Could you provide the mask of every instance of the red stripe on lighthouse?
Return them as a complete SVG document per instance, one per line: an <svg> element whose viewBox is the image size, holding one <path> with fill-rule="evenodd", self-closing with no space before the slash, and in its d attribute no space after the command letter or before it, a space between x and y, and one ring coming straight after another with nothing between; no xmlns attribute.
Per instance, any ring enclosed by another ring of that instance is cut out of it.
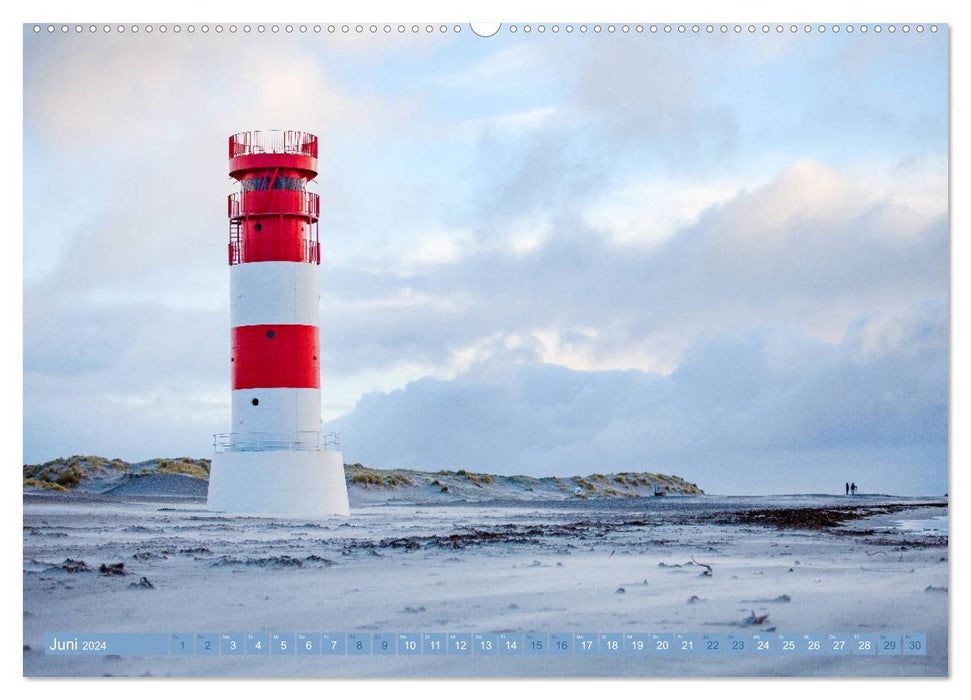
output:
<svg viewBox="0 0 971 700"><path fill-rule="evenodd" d="M297 325L255 325L232 328L232 367L233 389L272 388L319 388L319 331L317 326Z"/></svg>

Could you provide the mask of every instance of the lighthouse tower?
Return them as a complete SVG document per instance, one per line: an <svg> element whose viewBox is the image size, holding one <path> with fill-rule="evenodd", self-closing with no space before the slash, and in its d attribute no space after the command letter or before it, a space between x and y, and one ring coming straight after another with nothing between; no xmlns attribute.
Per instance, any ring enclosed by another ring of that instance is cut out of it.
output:
<svg viewBox="0 0 971 700"><path fill-rule="evenodd" d="M214 436L215 453L211 468L208 497L209 510L301 516L348 515L349 511L342 456L337 435L321 433L320 357L318 316L320 252L318 230L319 196L306 188L317 175L317 136L300 131L256 131L237 134L229 138L229 173L240 185L228 200L231 319L232 431Z"/></svg>

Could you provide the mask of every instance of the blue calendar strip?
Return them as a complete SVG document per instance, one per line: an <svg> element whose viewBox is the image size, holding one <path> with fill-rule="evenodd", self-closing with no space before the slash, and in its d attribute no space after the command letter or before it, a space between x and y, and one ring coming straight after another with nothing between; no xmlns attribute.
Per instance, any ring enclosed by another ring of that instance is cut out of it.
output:
<svg viewBox="0 0 971 700"><path fill-rule="evenodd" d="M910 632L860 633L694 633L592 632L528 633L445 632L351 633L329 632L239 632L112 633L50 633L45 635L45 653L49 655L198 655L299 657L314 656L428 656L509 656L532 655L570 656L644 656L649 657L735 655L781 656L802 655L898 656L927 654L927 634Z"/></svg>

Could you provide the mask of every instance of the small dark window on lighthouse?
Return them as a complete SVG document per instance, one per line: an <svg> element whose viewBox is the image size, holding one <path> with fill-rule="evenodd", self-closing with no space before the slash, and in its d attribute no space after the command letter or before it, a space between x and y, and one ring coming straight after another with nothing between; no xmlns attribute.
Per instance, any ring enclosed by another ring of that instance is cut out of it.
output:
<svg viewBox="0 0 971 700"><path fill-rule="evenodd" d="M263 228L262 227L261 223L256 223L254 227L255 231L259 231Z"/></svg>
<svg viewBox="0 0 971 700"><path fill-rule="evenodd" d="M266 335L268 339L273 339L275 336L275 332L272 330L268 330L270 331L267 331Z"/></svg>
<svg viewBox="0 0 971 700"><path fill-rule="evenodd" d="M251 401L252 405L254 406L258 406L259 404L259 399L257 398L253 398Z"/></svg>

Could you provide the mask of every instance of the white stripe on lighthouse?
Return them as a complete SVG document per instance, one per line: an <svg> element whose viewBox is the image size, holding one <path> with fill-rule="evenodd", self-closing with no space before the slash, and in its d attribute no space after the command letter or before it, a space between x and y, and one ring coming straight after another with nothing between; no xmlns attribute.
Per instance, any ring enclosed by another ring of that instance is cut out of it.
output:
<svg viewBox="0 0 971 700"><path fill-rule="evenodd" d="M274 324L285 325L318 325L319 313L319 267L307 263L267 261L233 265L230 269L231 307L231 327Z"/></svg>
<svg viewBox="0 0 971 700"><path fill-rule="evenodd" d="M320 403L321 394L319 389L275 388L256 388L232 391L232 410L233 422L232 433L276 433L315 432L320 431L321 408Z"/></svg>

